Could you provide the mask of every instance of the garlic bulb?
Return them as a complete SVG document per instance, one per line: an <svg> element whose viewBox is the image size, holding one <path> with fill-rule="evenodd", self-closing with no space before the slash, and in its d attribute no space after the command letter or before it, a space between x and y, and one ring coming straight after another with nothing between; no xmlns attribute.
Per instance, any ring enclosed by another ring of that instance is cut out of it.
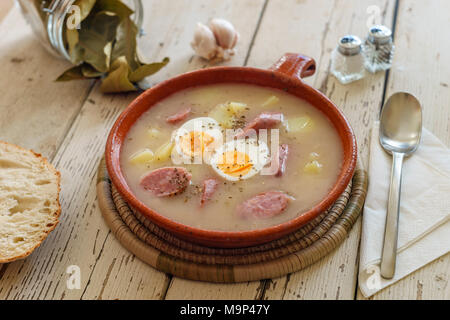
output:
<svg viewBox="0 0 450 320"><path fill-rule="evenodd" d="M191 45L192 47L198 55L208 60L215 58L217 55L217 46L216 39L212 31L205 25L201 23L198 23L194 35L194 39Z"/></svg>
<svg viewBox="0 0 450 320"><path fill-rule="evenodd" d="M215 18L210 21L209 26L213 33L219 46L225 49L233 49L238 41L239 35L236 31L234 27L229 21L219 18Z"/></svg>
<svg viewBox="0 0 450 320"><path fill-rule="evenodd" d="M228 60L236 53L234 48L239 38L239 35L231 23L223 19L215 18L210 21L208 26L198 22L194 35L194 39L190 46L195 50L196 54L208 60L220 61L224 60Z"/></svg>

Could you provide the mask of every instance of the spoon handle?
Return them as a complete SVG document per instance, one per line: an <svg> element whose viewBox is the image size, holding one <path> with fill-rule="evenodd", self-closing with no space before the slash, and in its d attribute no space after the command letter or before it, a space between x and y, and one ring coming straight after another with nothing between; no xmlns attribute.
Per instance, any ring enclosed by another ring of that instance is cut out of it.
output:
<svg viewBox="0 0 450 320"><path fill-rule="evenodd" d="M389 193L387 211L383 248L381 262L381 274L384 278L389 279L393 278L395 272L398 231L399 210L400 204L402 169L404 154L402 153L392 152L393 160Z"/></svg>

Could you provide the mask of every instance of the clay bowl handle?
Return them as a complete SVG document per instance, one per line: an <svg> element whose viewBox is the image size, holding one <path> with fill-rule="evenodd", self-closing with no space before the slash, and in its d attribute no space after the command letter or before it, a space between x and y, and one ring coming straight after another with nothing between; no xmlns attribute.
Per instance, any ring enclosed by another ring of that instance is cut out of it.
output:
<svg viewBox="0 0 450 320"><path fill-rule="evenodd" d="M294 77L300 79L311 76L315 73L316 68L316 64L314 59L304 55L295 53L286 53L269 69L275 71L283 73L289 76Z"/></svg>

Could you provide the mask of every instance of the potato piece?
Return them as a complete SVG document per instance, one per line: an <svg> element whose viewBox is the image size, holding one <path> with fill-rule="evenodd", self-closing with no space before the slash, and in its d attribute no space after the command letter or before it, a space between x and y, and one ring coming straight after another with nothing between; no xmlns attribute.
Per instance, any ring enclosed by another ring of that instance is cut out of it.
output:
<svg viewBox="0 0 450 320"><path fill-rule="evenodd" d="M246 110L247 104L243 103L235 102L229 102L225 105L228 107L228 111L234 115L236 115Z"/></svg>
<svg viewBox="0 0 450 320"><path fill-rule="evenodd" d="M226 129L228 128L232 128L235 122L237 116L241 113L247 109L247 105L243 103L233 102L229 102L227 103L218 105L210 111L209 116L217 121L222 127Z"/></svg>
<svg viewBox="0 0 450 320"><path fill-rule="evenodd" d="M298 117L287 119L285 122L285 126L288 133L306 133L311 131L314 127L314 121L308 116L300 116L302 117Z"/></svg>
<svg viewBox="0 0 450 320"><path fill-rule="evenodd" d="M156 139L161 136L161 132L158 129L154 128L150 128L147 132L149 138L152 139Z"/></svg>
<svg viewBox="0 0 450 320"><path fill-rule="evenodd" d="M305 165L303 169L304 172L312 174L317 174L321 172L323 167L323 165L319 162L316 160L312 160Z"/></svg>
<svg viewBox="0 0 450 320"><path fill-rule="evenodd" d="M154 154L150 149L146 148L144 149L139 151L134 154L130 157L130 162L133 164L145 164L153 161L154 157Z"/></svg>
<svg viewBox="0 0 450 320"><path fill-rule="evenodd" d="M220 104L215 107L209 112L209 117L210 117L216 120L219 124L225 128L231 128L232 126L231 122L232 118L225 105L221 104Z"/></svg>
<svg viewBox="0 0 450 320"><path fill-rule="evenodd" d="M157 149L154 155L154 160L157 161L166 161L170 158L171 154L174 144L170 141L161 146Z"/></svg>
<svg viewBox="0 0 450 320"><path fill-rule="evenodd" d="M271 96L261 105L264 107L268 107L273 105L277 103L278 103L279 99L277 96L271 95L273 96Z"/></svg>

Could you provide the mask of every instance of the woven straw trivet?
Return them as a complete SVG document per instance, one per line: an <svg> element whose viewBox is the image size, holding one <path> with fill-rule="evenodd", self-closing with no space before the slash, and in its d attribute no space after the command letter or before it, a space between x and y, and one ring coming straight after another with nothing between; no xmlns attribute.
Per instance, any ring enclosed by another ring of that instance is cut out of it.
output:
<svg viewBox="0 0 450 320"><path fill-rule="evenodd" d="M351 183L345 191L331 207L312 221L295 232L278 240L261 245L251 247L227 249L211 248L195 244L179 239L152 223L138 212L131 209L112 185L107 172L104 158L98 167L97 192L100 209L107 224L121 244L140 259L158 270L183 278L203 281L232 283L274 278L298 271L314 263L336 248L346 237L362 210L367 190L367 173L358 165Z"/></svg>

